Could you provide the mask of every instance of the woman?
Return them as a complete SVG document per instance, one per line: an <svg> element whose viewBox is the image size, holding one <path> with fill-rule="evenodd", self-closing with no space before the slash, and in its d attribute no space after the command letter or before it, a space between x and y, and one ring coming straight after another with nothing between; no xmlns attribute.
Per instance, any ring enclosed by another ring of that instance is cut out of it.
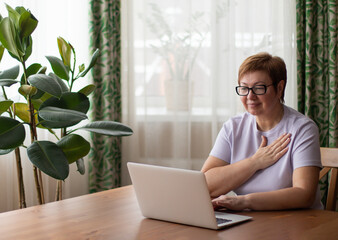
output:
<svg viewBox="0 0 338 240"><path fill-rule="evenodd" d="M205 175L210 193L213 198L213 204L215 208L225 208L233 210L242 210L246 209L259 210L269 210L303 208L313 208L322 209L323 207L320 201L320 193L318 187L318 178L321 165L318 128L313 121L289 107L284 105L284 93L287 80L286 67L284 61L278 57L273 57L267 53L260 53L247 58L239 68L237 93L240 97L241 101L247 112L225 122L216 140L215 144L201 170ZM233 190L238 196L226 196L225 194Z"/></svg>

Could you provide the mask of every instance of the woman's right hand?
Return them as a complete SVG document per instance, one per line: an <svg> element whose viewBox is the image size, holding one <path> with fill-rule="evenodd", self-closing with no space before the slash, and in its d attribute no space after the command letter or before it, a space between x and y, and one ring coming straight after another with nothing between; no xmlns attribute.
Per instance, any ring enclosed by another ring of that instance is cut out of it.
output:
<svg viewBox="0 0 338 240"><path fill-rule="evenodd" d="M258 170L267 168L268 167L272 165L276 162L288 151L288 147L287 147L291 140L291 138L290 140L291 134L283 134L271 144L267 146L267 138L264 136L262 136L262 140L261 144L259 148L256 152L251 158L252 161L256 164L257 164L257 168Z"/></svg>

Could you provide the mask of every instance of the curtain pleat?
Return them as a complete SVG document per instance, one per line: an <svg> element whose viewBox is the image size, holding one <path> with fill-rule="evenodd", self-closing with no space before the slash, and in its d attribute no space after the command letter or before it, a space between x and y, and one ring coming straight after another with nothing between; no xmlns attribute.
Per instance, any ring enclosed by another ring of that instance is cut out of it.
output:
<svg viewBox="0 0 338 240"><path fill-rule="evenodd" d="M120 30L120 0L94 0L90 1L91 19L90 23L91 47L93 51L98 48L100 51L100 56L92 72L94 85L96 86L92 101L92 116L93 120L100 121L104 120L121 121L121 74L120 67L121 63ZM116 137L108 137L97 134L92 134L92 150L90 154L89 167L89 192L95 192L109 189L121 186L121 139Z"/></svg>

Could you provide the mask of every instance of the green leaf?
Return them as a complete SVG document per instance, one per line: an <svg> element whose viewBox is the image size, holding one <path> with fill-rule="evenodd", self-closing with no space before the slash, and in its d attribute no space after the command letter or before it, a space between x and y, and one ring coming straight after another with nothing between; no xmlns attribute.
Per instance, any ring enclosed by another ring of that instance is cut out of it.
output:
<svg viewBox="0 0 338 240"><path fill-rule="evenodd" d="M10 100L6 100L4 101L0 101L0 115L8 110L13 103L14 102Z"/></svg>
<svg viewBox="0 0 338 240"><path fill-rule="evenodd" d="M71 47L62 37L58 37L57 40L59 52L65 66L68 66L70 68L71 55L72 53Z"/></svg>
<svg viewBox="0 0 338 240"><path fill-rule="evenodd" d="M62 90L60 86L56 80L51 77L44 74L35 74L28 77L28 82L33 86L58 98L60 98L62 94Z"/></svg>
<svg viewBox="0 0 338 240"><path fill-rule="evenodd" d="M24 54L24 61L26 61L28 59L32 52L32 39L30 35L29 37L28 37L24 39L23 38L24 47L23 49L25 53Z"/></svg>
<svg viewBox="0 0 338 240"><path fill-rule="evenodd" d="M9 80L14 80L18 77L20 69L18 64L17 66L15 66L9 69L2 71L0 71L0 79L8 80L11 79Z"/></svg>
<svg viewBox="0 0 338 240"><path fill-rule="evenodd" d="M41 99L31 99L33 106L35 110L38 110L43 102Z"/></svg>
<svg viewBox="0 0 338 240"><path fill-rule="evenodd" d="M29 123L30 117L29 108L27 103L14 103L14 108L15 110L14 114L24 122L27 123ZM38 123L38 119L37 112L34 108L35 123ZM40 128L45 129L42 125L38 124L37 127Z"/></svg>
<svg viewBox="0 0 338 240"><path fill-rule="evenodd" d="M19 24L20 15L17 11L7 4L6 5L6 10L7 8L9 18L13 21L13 22L17 27Z"/></svg>
<svg viewBox="0 0 338 240"><path fill-rule="evenodd" d="M76 161L85 156L89 153L90 149L90 145L88 141L85 140L82 136L74 134L70 134L60 139L56 144L62 149L66 156L68 160L69 165L70 164Z"/></svg>
<svg viewBox="0 0 338 240"><path fill-rule="evenodd" d="M69 69L59 58L52 56L46 56L46 57L50 63L53 70L56 75L62 79L69 80Z"/></svg>
<svg viewBox="0 0 338 240"><path fill-rule="evenodd" d="M87 96L89 96L95 89L96 88L95 85L91 84L89 85L88 85L80 90L78 92L83 94Z"/></svg>
<svg viewBox="0 0 338 240"><path fill-rule="evenodd" d="M19 20L20 34L21 39L25 37L29 37L33 32L36 28L38 24L38 20L28 11L26 11L22 13Z"/></svg>
<svg viewBox="0 0 338 240"><path fill-rule="evenodd" d="M0 41L2 44L8 51L13 57L20 61L20 60L24 54L22 51L18 50L18 48L16 44L15 37L16 32L15 31L14 25L11 19L7 17L3 19L0 24Z"/></svg>
<svg viewBox="0 0 338 240"><path fill-rule="evenodd" d="M84 160L85 159L81 158L77 160L76 163L78 171L81 175L84 175L85 173L85 167Z"/></svg>
<svg viewBox="0 0 338 240"><path fill-rule="evenodd" d="M33 95L31 97L32 100L37 100L41 98L44 94L48 94L49 93L45 93L45 92L41 90L36 88L37 90L37 92ZM49 95L50 97L50 94Z"/></svg>
<svg viewBox="0 0 338 240"><path fill-rule="evenodd" d="M5 79L0 79L0 86L10 87L12 85L19 82L20 81L15 80Z"/></svg>
<svg viewBox="0 0 338 240"><path fill-rule="evenodd" d="M129 136L133 134L133 132L131 128L118 122L110 121L97 121L88 124L80 128L88 131L105 135L114 136Z"/></svg>
<svg viewBox="0 0 338 240"><path fill-rule="evenodd" d="M25 130L23 124L18 121L11 118L0 116L0 149L10 149L15 148L21 145L23 142L25 138Z"/></svg>
<svg viewBox="0 0 338 240"><path fill-rule="evenodd" d="M54 79L60 86L62 91L62 93L67 92L69 92L69 88L68 87L64 81L65 80L63 80L53 73L52 73L47 74Z"/></svg>
<svg viewBox="0 0 338 240"><path fill-rule="evenodd" d="M48 93L46 93L42 91L43 95L38 98L35 98L36 95L38 95L40 90L39 90L37 94L32 97L32 101L34 108L38 110L42 104L43 103L47 100L53 96Z"/></svg>
<svg viewBox="0 0 338 240"><path fill-rule="evenodd" d="M39 113L39 117L44 120L46 120L41 124L44 126L50 128L63 128L75 125L76 124L85 119L87 119L87 115L81 112L67 109L64 109L56 107L50 107L52 106L48 107L40 108Z"/></svg>
<svg viewBox="0 0 338 240"><path fill-rule="evenodd" d="M89 110L89 105L90 105L88 97L81 93L69 92L65 93L63 93L60 99L58 99L54 97L52 97L48 99L41 105L40 109L41 109L48 106L58 107L59 108L72 110L79 111L85 113Z"/></svg>
<svg viewBox="0 0 338 240"><path fill-rule="evenodd" d="M0 62L1 62L5 48L1 45L1 41L0 43ZM0 21L1 23L1 19Z"/></svg>
<svg viewBox="0 0 338 240"><path fill-rule="evenodd" d="M84 95L80 93L69 92L63 94L60 99L53 97L50 98L41 104L40 109L41 110L47 107L54 107L59 108L65 110L72 110L76 111L81 112L84 114L88 112L89 106L89 98ZM40 119L42 125L46 127L53 128L67 127L75 125L81 121L80 118L72 118L68 120L69 121L63 123L61 122L50 121L46 120L42 121L42 119L39 115L39 121Z"/></svg>
<svg viewBox="0 0 338 240"><path fill-rule="evenodd" d="M39 72L39 69L43 68L42 67L42 65L38 63L34 63L32 64L27 68L26 72L26 77L28 78L30 76ZM26 81L24 73L23 75L22 73L21 80L21 84L27 84Z"/></svg>
<svg viewBox="0 0 338 240"><path fill-rule="evenodd" d="M37 73L42 74L46 74L47 67L44 66L40 68Z"/></svg>
<svg viewBox="0 0 338 240"><path fill-rule="evenodd" d="M0 155L5 155L13 151L15 148L11 149L0 149Z"/></svg>
<svg viewBox="0 0 338 240"><path fill-rule="evenodd" d="M68 93L63 93L60 99L54 98L56 97L51 97L41 104L40 109L40 110L45 108L46 107L54 107L64 109L72 110L84 113L84 114L88 112L89 106L89 101L88 97L81 93L67 92ZM76 121L69 121L62 124L59 122L48 121L44 120L42 123L42 120L39 116L39 120L40 120L42 125L46 127L52 128L56 128L72 126L80 122L82 120Z"/></svg>
<svg viewBox="0 0 338 240"><path fill-rule="evenodd" d="M37 63L33 63L27 68L26 72L26 76L27 78L32 75L38 73L44 74L46 71L46 67L43 67L41 64ZM34 99L38 99L42 97L45 93L45 92L39 89L37 89L37 93L32 96L31 95L32 100ZM21 83L22 85L26 84L25 77L25 76L23 73L21 79Z"/></svg>
<svg viewBox="0 0 338 240"><path fill-rule="evenodd" d="M15 103L14 106L15 111L14 114L18 117L24 122L29 123L30 114L29 113L29 108L27 104L28 103ZM36 119L37 121L37 118Z"/></svg>
<svg viewBox="0 0 338 240"><path fill-rule="evenodd" d="M79 67L79 72L83 72L85 70L85 66L86 65L83 64L79 65L78 69ZM0 60L1 60L1 59L0 58Z"/></svg>
<svg viewBox="0 0 338 240"><path fill-rule="evenodd" d="M87 69L86 69L81 73L80 77L84 77L93 66L95 65L98 58L100 54L99 48L98 50L97 48L93 55L91 59L90 63Z"/></svg>
<svg viewBox="0 0 338 240"><path fill-rule="evenodd" d="M17 6L15 9L15 11L19 13L20 15L25 12L27 11L24 7L20 6Z"/></svg>
<svg viewBox="0 0 338 240"><path fill-rule="evenodd" d="M36 141L28 147L27 152L28 156L30 160L35 166L48 175L56 179L64 180L68 177L69 173L69 165L66 157L61 148L58 147L55 143L47 141Z"/></svg>

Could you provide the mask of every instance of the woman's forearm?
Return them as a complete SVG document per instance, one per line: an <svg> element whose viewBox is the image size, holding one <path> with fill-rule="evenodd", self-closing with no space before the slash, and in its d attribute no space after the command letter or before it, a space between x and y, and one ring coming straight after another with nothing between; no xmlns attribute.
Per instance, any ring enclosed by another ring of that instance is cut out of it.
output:
<svg viewBox="0 0 338 240"><path fill-rule="evenodd" d="M258 169L254 161L250 159L245 159L233 164L212 168L205 172L206 179L210 193L211 197L217 197L230 191L240 186L248 180Z"/></svg>
<svg viewBox="0 0 338 240"><path fill-rule="evenodd" d="M248 195L232 196L222 195L217 198L212 200L214 207L217 208L224 207L228 209L235 210L251 209L254 210L279 210L284 209L307 208L311 207L315 199L318 185L319 167L301 167L294 170L292 182L293 186L291 187L272 191L247 194Z"/></svg>
<svg viewBox="0 0 338 240"><path fill-rule="evenodd" d="M250 194L243 196L244 205L248 208L254 210L265 210L288 209L303 208L307 208L311 207L313 203L316 195L312 193L307 190L301 188L295 187L290 187L292 188L287 188L269 192L255 193Z"/></svg>
<svg viewBox="0 0 338 240"><path fill-rule="evenodd" d="M319 167L299 167L293 172L292 187L263 193L254 193L246 195L245 198L250 209L257 210L286 209L303 208L311 207L315 199L318 184L319 172Z"/></svg>

